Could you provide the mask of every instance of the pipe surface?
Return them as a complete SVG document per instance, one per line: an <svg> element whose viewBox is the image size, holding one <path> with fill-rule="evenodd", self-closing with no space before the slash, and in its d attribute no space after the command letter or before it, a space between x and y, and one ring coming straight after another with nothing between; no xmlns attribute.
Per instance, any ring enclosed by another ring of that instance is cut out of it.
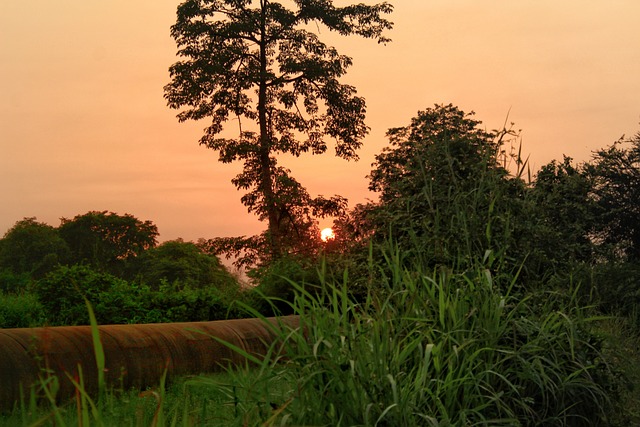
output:
<svg viewBox="0 0 640 427"><path fill-rule="evenodd" d="M264 319L247 319L159 324L123 325L103 325L98 327L105 358L105 378L107 386L127 390L133 388L142 389L158 385L165 370L168 379L177 376L216 372L228 366L247 363L245 357L214 339L214 337L234 345L255 356L264 356L277 335L275 330L283 327L296 328L299 324L298 315ZM90 326L0 329L0 409L11 409L21 398L21 389L27 398L31 387L37 386L53 374L58 378L60 387L56 397L62 399L71 397L75 389L69 377L78 378L80 365L85 390L94 395L98 388L98 375L92 335Z"/></svg>

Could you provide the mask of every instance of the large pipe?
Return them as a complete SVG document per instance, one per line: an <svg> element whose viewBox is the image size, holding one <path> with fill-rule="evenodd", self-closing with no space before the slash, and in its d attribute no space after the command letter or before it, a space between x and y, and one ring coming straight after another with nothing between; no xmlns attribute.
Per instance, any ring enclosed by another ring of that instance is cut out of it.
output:
<svg viewBox="0 0 640 427"><path fill-rule="evenodd" d="M281 326L295 328L300 324L297 315L266 319L244 319L204 322L131 325L111 325L97 326L105 357L105 379L108 386L141 389L157 385L165 371L168 378L176 376L215 372L230 364L235 365L247 362L243 356L213 338L218 338L257 356L265 355L268 348L277 336L275 330ZM90 325L89 326L0 329L0 409L10 409L21 397L21 389L28 395L30 388L42 383L50 375L54 375L59 379L60 387L57 396L62 399L72 396L75 389L69 377L77 379L80 365L86 390L94 394L98 387L98 375Z"/></svg>

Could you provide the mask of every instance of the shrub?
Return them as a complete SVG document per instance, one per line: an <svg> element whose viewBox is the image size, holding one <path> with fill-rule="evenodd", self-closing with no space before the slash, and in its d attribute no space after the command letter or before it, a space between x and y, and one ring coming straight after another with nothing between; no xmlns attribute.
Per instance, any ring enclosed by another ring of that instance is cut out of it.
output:
<svg viewBox="0 0 640 427"><path fill-rule="evenodd" d="M89 320L83 298L86 297L96 309L96 316L100 323L123 323L127 321L124 317L127 310L133 305L137 304L135 288L123 280L106 273L99 273L86 266L80 265L69 266L61 266L37 282L34 290L45 311L48 321L53 325L67 325L88 324ZM117 318L112 318L113 313L117 314Z"/></svg>
<svg viewBox="0 0 640 427"><path fill-rule="evenodd" d="M0 292L5 293L20 293L28 289L29 285L31 281L31 277L29 273L17 273L13 272L8 269L2 269L0 272Z"/></svg>
<svg viewBox="0 0 640 427"><path fill-rule="evenodd" d="M580 285L581 294L584 301L597 307L603 314L614 316L625 316L639 328L640 324L640 279L640 262L619 262L611 261L590 265L581 265L572 272L571 280L575 283ZM554 281L550 286L560 287Z"/></svg>
<svg viewBox="0 0 640 427"><path fill-rule="evenodd" d="M212 287L198 289L184 288L164 282L159 291L150 293L148 309L149 315L154 314L158 317L153 321L164 322L181 322L200 321L223 320L229 318L240 317L239 310L231 308L230 304L217 289Z"/></svg>
<svg viewBox="0 0 640 427"><path fill-rule="evenodd" d="M22 328L42 326L45 321L45 314L42 306L35 295L30 293L12 294L8 294L0 293L0 328Z"/></svg>
<svg viewBox="0 0 640 427"><path fill-rule="evenodd" d="M165 242L157 247L146 250L132 263L132 275L155 290L157 291L163 281L173 284L178 282L184 286L192 288L203 288L212 286L220 289L237 288L238 284L234 277L229 273L216 256L205 253L194 243L178 240Z"/></svg>
<svg viewBox="0 0 640 427"><path fill-rule="evenodd" d="M318 273L315 265L308 259L291 257L283 257L265 266L252 269L248 274L251 279L257 283L256 287L249 291L248 299L251 305L267 316L292 314L292 305L295 295L294 288L291 283L292 281L306 287L316 287L319 283Z"/></svg>
<svg viewBox="0 0 640 427"><path fill-rule="evenodd" d="M238 310L230 310L230 302L222 292L213 287L193 289L178 282L170 284L164 280L158 290L154 290L143 284L131 283L106 273L99 273L86 266L77 265L70 267L61 267L37 282L35 291L50 323L54 325L65 325L88 324L89 319L84 304L83 295L92 303L99 324L150 323L218 320L241 315Z"/></svg>

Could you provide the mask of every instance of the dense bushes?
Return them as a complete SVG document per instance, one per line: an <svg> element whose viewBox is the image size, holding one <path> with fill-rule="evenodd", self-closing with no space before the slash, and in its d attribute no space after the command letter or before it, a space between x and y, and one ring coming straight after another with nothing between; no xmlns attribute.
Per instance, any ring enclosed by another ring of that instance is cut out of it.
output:
<svg viewBox="0 0 640 427"><path fill-rule="evenodd" d="M95 272L88 267L76 265L71 267L62 266L36 283L35 292L43 309L48 323L52 325L67 325L88 324L89 319L83 299L86 297L93 307L98 322L102 324L145 323L196 321L217 320L240 316L239 311L231 308L230 296L213 287L195 289L163 281L156 290L146 285L128 282L106 273Z"/></svg>
<svg viewBox="0 0 640 427"><path fill-rule="evenodd" d="M45 311L35 295L30 293L16 294L5 294L0 291L0 328L22 328L42 326L46 319Z"/></svg>
<svg viewBox="0 0 640 427"><path fill-rule="evenodd" d="M88 324L89 320L83 298L87 298L96 307L100 301L102 294L108 293L115 289L121 280L106 273L98 273L85 266L76 265L71 267L62 266L55 270L37 283L34 290L46 313L50 323L54 325L65 325ZM101 316L101 321L105 320Z"/></svg>
<svg viewBox="0 0 640 427"><path fill-rule="evenodd" d="M220 262L218 258L204 252L194 243L178 240L166 242L146 251L130 263L129 272L130 277L147 284L155 290L159 289L162 283L166 282L176 286L188 288L204 288L212 285L219 289L235 288L239 285L235 279Z"/></svg>
<svg viewBox="0 0 640 427"><path fill-rule="evenodd" d="M0 241L0 297L6 301L0 312L0 328L27 326L87 324L88 318L83 297L92 302L99 323L132 323L212 320L241 316L240 310L232 306L240 291L239 284L215 256L207 253L194 243L178 240L156 245L157 229L150 221L141 221L129 214L121 215L104 211L79 215L72 219L63 219L60 227L56 228L29 218L17 222Z"/></svg>

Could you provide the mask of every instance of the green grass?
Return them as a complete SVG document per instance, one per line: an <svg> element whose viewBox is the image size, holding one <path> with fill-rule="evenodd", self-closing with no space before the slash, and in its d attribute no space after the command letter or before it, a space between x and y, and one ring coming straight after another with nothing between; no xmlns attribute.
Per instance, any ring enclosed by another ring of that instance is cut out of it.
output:
<svg viewBox="0 0 640 427"><path fill-rule="evenodd" d="M325 279L321 288L311 290L291 282L298 294L292 306L301 317L300 329L282 329L267 358L220 375L183 378L167 387L161 382L156 389L139 392L104 392L96 401L83 393L80 377L77 399L61 404L52 399L37 408L32 398L19 410L1 419L2 425L113 426L491 426L497 425L558 426L628 425L637 419L637 405L618 368L630 359L637 360L637 341L621 340L621 331L610 318L592 316L593 309L579 307L573 293L551 292L512 294L517 287L517 276L498 279L482 266L458 272L444 269L429 270L418 264L405 262L399 252L389 252L386 264L377 266L379 279L367 296L358 300L350 295L348 274L338 281ZM638 372L626 372L632 382L638 383ZM625 412L627 403L636 404Z"/></svg>
<svg viewBox="0 0 640 427"><path fill-rule="evenodd" d="M609 319L599 325L598 331L605 339L605 347L603 351L606 359L610 361L615 368L619 379L616 385L620 396L620 406L625 410L614 419L619 425L640 426L640 372L640 336L637 329L637 323L632 319L622 316Z"/></svg>
<svg viewBox="0 0 640 427"><path fill-rule="evenodd" d="M325 285L326 292L317 297L309 294L296 301L306 335L292 335L291 353L296 355L288 361L288 369L298 385L284 414L293 425L519 425L593 425L606 417L606 410L612 403L599 381L608 381L609 369L605 364L592 362L600 358L600 352L589 331L594 320L577 308L567 305L565 312L558 310L559 302L551 294L539 299L545 305L532 308L532 300L509 295L509 286L497 286L488 270L480 269L459 274L443 271L421 271L419 265L406 270L391 256L386 281L378 284L385 292L369 295L365 302L355 302L349 297L346 286Z"/></svg>

